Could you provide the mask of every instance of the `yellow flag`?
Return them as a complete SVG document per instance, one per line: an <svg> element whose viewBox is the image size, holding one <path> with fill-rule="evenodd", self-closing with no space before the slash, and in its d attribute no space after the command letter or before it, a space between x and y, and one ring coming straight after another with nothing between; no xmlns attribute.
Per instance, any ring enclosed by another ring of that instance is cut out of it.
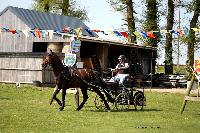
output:
<svg viewBox="0 0 200 133"><path fill-rule="evenodd" d="M190 28L196 32L199 30L196 28Z"/></svg>
<svg viewBox="0 0 200 133"><path fill-rule="evenodd" d="M77 35L77 37L78 39L81 35L82 37L82 28L76 28L75 31Z"/></svg>

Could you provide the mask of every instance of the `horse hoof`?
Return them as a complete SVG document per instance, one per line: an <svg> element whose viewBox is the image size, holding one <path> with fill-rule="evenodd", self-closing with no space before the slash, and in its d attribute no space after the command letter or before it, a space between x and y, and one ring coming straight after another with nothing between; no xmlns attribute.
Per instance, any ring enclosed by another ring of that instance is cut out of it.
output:
<svg viewBox="0 0 200 133"><path fill-rule="evenodd" d="M65 108L64 107L60 107L58 111L60 112L61 111Z"/></svg>
<svg viewBox="0 0 200 133"><path fill-rule="evenodd" d="M58 102L59 106L62 106L62 103L60 102Z"/></svg>
<svg viewBox="0 0 200 133"><path fill-rule="evenodd" d="M112 112L109 110L107 110L107 112Z"/></svg>

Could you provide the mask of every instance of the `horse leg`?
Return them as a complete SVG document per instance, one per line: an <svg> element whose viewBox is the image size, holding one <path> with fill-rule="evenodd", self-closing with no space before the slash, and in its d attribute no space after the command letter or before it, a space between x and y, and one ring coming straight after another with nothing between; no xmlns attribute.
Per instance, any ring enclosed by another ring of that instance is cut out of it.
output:
<svg viewBox="0 0 200 133"><path fill-rule="evenodd" d="M95 88L92 89L97 93L97 95L101 96L100 97L104 102L104 104L108 111L110 111L110 108L106 100L105 99L104 95L103 95L99 89Z"/></svg>
<svg viewBox="0 0 200 133"><path fill-rule="evenodd" d="M57 103L61 106L62 106L62 105L61 101L55 96L60 92L60 87L56 86L56 88L53 94L51 99L50 100L50 105L51 105L54 99L55 99Z"/></svg>
<svg viewBox="0 0 200 133"><path fill-rule="evenodd" d="M62 111L64 109L65 105L65 99L66 93L66 89L62 89L62 104L60 108L59 107L59 111Z"/></svg>
<svg viewBox="0 0 200 133"><path fill-rule="evenodd" d="M80 88L83 96L83 100L81 104L80 104L76 110L78 111L82 109L80 108L82 108L89 97L88 98L87 89L82 87Z"/></svg>

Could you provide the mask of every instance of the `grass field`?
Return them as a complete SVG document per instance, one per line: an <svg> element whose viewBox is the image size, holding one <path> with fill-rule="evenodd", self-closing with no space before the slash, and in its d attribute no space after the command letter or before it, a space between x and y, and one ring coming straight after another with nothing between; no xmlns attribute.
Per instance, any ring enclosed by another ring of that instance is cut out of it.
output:
<svg viewBox="0 0 200 133"><path fill-rule="evenodd" d="M147 132L154 133L158 132L175 133L200 133L200 104L196 102L188 102L185 110L182 115L179 113L182 104L184 95L180 94L163 93L153 92L145 92L146 97L147 101L147 106L145 106L143 111L135 111L133 110L125 112L102 112L97 110L94 105L94 94L90 92L90 97L87 103L81 111L75 111L75 103L72 94L67 94L67 105L63 112L58 112L58 106L55 102L50 107L49 103L49 99L52 93L53 89L51 88L38 88L30 86L22 86L21 88L17 88L13 85L5 84L0 84L0 133L59 133L63 132L68 133L133 133Z"/></svg>

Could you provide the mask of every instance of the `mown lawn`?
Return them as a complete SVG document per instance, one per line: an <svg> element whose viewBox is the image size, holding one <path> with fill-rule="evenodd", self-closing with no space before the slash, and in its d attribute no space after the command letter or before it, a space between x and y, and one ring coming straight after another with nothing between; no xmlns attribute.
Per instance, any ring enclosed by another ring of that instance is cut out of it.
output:
<svg viewBox="0 0 200 133"><path fill-rule="evenodd" d="M38 88L30 86L25 85L20 88L16 88L15 85L4 84L0 84L0 132L3 133L55 133L63 132L68 133L129 133L152 132L153 133L157 132L176 133L200 133L200 103L194 102L189 102L186 107L185 111L180 115L180 110L183 100L184 95L180 94L176 94L152 92L145 92L147 100L147 104L143 111L135 111L133 110L125 112L102 112L97 110L94 105L94 94L90 92L90 97L87 103L81 111L75 111L75 103L72 94L67 94L67 105L63 112L58 112L58 106L55 102L50 107L49 103L49 99L52 94L53 90L52 88Z"/></svg>

